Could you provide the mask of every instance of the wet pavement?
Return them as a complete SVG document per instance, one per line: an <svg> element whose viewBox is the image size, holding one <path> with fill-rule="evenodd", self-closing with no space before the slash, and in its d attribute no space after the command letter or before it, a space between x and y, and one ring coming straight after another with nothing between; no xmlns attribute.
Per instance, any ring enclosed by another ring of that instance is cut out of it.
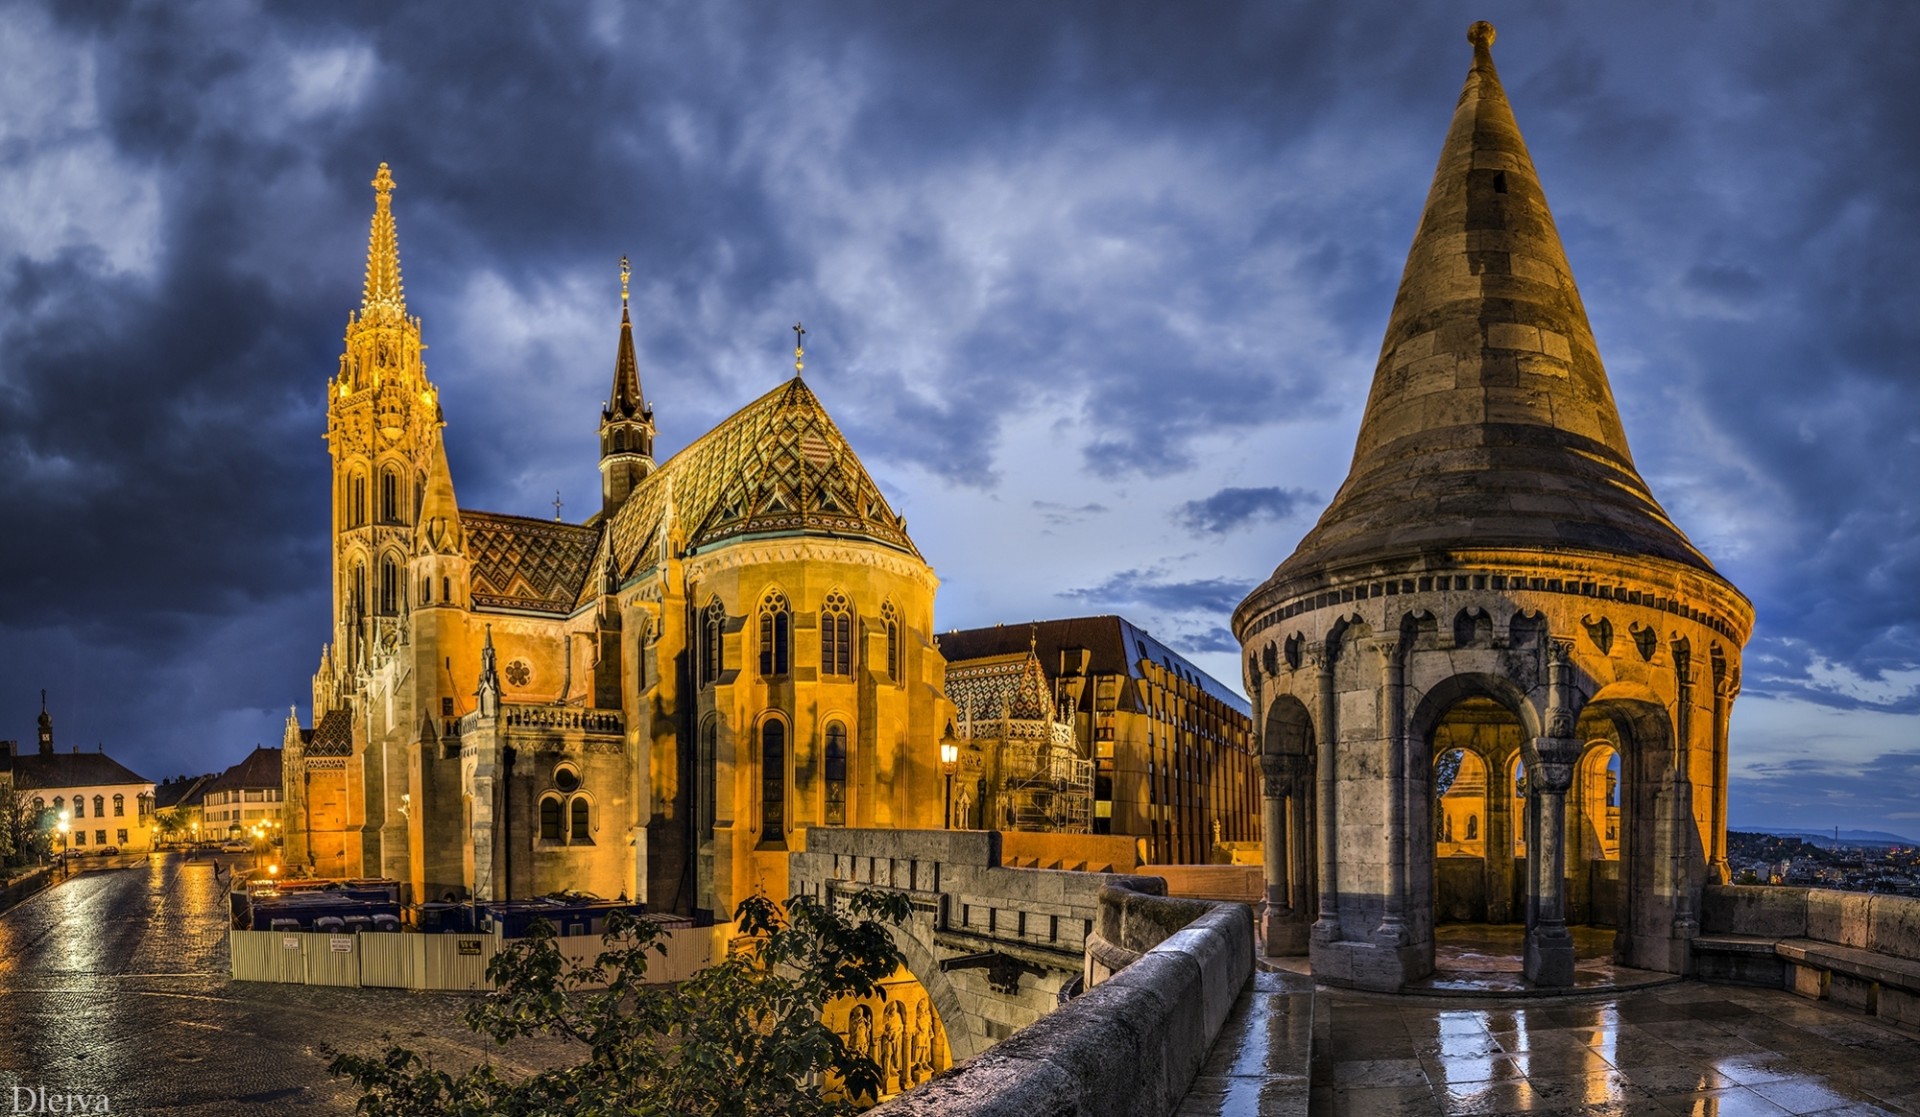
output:
<svg viewBox="0 0 1920 1117"><path fill-rule="evenodd" d="M1782 991L1686 982L1615 995L1477 1003L1320 990L1326 1025L1316 1036L1310 1112L1317 1117L1449 1114L1673 1114L1712 1117L1819 1113L1842 1117L1876 1114L1920 1115L1920 1035Z"/></svg>
<svg viewBox="0 0 1920 1117"><path fill-rule="evenodd" d="M326 1074L326 1047L372 1053L395 1041L428 1055L441 1065L467 1065L484 1056L516 1071L552 1051L515 1045L512 1059L460 1022L468 998L461 995L230 982L224 873L216 882L211 863L170 854L139 860L132 867L83 872L0 915L0 1098L14 1098L14 1087L109 1098L112 1112L179 1115L351 1113L355 1096L349 1085Z"/></svg>

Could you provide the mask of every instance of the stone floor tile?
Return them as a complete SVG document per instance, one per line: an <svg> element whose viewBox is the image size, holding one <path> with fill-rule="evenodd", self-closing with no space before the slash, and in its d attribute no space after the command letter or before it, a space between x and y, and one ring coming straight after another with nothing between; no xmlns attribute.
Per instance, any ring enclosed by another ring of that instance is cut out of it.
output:
<svg viewBox="0 0 1920 1117"><path fill-rule="evenodd" d="M1414 1055L1423 1059L1434 1058L1485 1058L1504 1054L1502 1047L1491 1035L1482 1034L1478 1036L1462 1035L1452 1035L1411 1041L1411 1050Z"/></svg>
<svg viewBox="0 0 1920 1117"><path fill-rule="evenodd" d="M1571 1076L1604 1073L1614 1070L1614 1065L1590 1048L1583 1048L1578 1051L1537 1051L1518 1054L1512 1057L1525 1076L1530 1078Z"/></svg>
<svg viewBox="0 0 1920 1117"><path fill-rule="evenodd" d="M1660 1099L1669 1111L1681 1117L1780 1117L1790 1111L1742 1087L1737 1086L1685 1095L1677 1095Z"/></svg>
<svg viewBox="0 0 1920 1117"><path fill-rule="evenodd" d="M1418 1059L1401 1058L1397 1059L1378 1059L1344 1060L1335 1063L1333 1084L1337 1087L1417 1087L1427 1088L1430 1084L1423 1066Z"/></svg>
<svg viewBox="0 0 1920 1117"><path fill-rule="evenodd" d="M1817 1117L1907 1117L1906 1111L1867 1102L1860 1102L1833 1109L1818 1111Z"/></svg>
<svg viewBox="0 0 1920 1117"><path fill-rule="evenodd" d="M1633 1084L1655 1096L1678 1094L1690 1094L1732 1086L1737 1084L1703 1064L1667 1064L1663 1065L1626 1067L1622 1071Z"/></svg>
<svg viewBox="0 0 1920 1117"><path fill-rule="evenodd" d="M1197 1078L1176 1111L1176 1117L1293 1117L1306 1112L1309 1101L1309 1086L1304 1078L1264 1079L1256 1077Z"/></svg>
<svg viewBox="0 0 1920 1117"><path fill-rule="evenodd" d="M1317 1116L1324 1112L1330 1117L1431 1117L1451 1112L1430 1088L1423 1087L1387 1087L1336 1088L1331 1091L1329 1104L1324 1111L1316 1104L1312 1112Z"/></svg>
<svg viewBox="0 0 1920 1117"><path fill-rule="evenodd" d="M1516 1080L1527 1076L1517 1056L1494 1055L1489 1057L1475 1058L1450 1057L1433 1059L1422 1058L1422 1065L1426 1069L1428 1080L1438 1088L1453 1084Z"/></svg>
<svg viewBox="0 0 1920 1117"><path fill-rule="evenodd" d="M1709 1060L1709 1067L1734 1082L1744 1086L1802 1078L1809 1074L1824 1074L1827 1068L1817 1060L1797 1058L1785 1052L1769 1056L1734 1056Z"/></svg>
<svg viewBox="0 0 1920 1117"><path fill-rule="evenodd" d="M1748 1085L1747 1088L1795 1114L1813 1113L1871 1100L1859 1093L1838 1088L1833 1084L1816 1078L1803 1077Z"/></svg>

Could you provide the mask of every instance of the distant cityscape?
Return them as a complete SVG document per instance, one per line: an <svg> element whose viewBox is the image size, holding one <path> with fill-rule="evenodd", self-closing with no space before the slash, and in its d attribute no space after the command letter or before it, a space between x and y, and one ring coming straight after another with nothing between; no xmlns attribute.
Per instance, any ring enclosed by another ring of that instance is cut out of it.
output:
<svg viewBox="0 0 1920 1117"><path fill-rule="evenodd" d="M1832 836L1807 832L1778 833L1729 831L1728 857L1735 884L1795 885L1894 895L1920 896L1920 844L1896 835L1842 830Z"/></svg>

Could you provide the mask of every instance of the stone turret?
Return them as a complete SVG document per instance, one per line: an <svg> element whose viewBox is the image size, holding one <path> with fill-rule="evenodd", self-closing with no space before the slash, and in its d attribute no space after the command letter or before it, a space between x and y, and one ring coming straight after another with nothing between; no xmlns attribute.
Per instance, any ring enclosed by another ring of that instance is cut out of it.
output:
<svg viewBox="0 0 1920 1117"><path fill-rule="evenodd" d="M1431 971L1436 912L1466 910L1482 921L1525 923L1524 973L1540 986L1570 984L1574 965L1568 922L1615 922L1617 961L1684 973L1701 883L1724 868L1726 731L1752 608L1670 520L1636 470L1592 332L1537 174L1494 68L1490 24L1470 28L1473 56L1399 286L1347 478L1312 531L1234 613L1268 776L1266 942L1273 952L1309 950L1316 974L1333 983L1392 990ZM1441 752L1472 754L1471 769L1500 773L1468 815L1490 832L1475 861L1434 855L1435 762ZM1606 869L1607 850L1578 844L1602 805L1582 800L1619 763L1627 861Z"/></svg>

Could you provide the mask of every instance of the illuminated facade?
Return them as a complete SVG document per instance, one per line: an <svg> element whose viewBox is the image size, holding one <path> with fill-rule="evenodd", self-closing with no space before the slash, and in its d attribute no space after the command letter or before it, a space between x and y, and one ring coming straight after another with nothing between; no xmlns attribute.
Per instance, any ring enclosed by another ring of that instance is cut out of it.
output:
<svg viewBox="0 0 1920 1117"><path fill-rule="evenodd" d="M34 814L65 812L69 826L67 847L75 854L112 847L127 853L143 852L152 847L154 818L154 784L100 751L83 752L76 749L63 753L55 750L52 720L43 695L35 752L23 753L13 741L0 742L0 794L15 790ZM55 835L54 850L60 851L59 838Z"/></svg>
<svg viewBox="0 0 1920 1117"><path fill-rule="evenodd" d="M378 173L363 303L349 321L339 372L328 385L332 469L333 633L313 680L311 727L290 716L285 739L287 861L321 875L387 875L409 883L416 899L525 897L567 888L647 900L658 910L726 912L755 889L785 897L789 840L813 826L939 826L942 662L930 639L936 579L864 467L798 373L751 403L662 464L653 461L654 417L643 396L625 292L611 393L597 414L603 507L582 525L459 508L442 439L438 391L425 374L419 322L404 307L388 170Z"/></svg>
<svg viewBox="0 0 1920 1117"><path fill-rule="evenodd" d="M1260 780L1247 701L1130 621L1109 615L950 631L938 638L947 661L947 688L958 715L960 734L997 742L1003 706L1029 720L1050 715L1066 722L1076 756L1091 767L1089 832L1135 836L1142 863L1205 863L1218 859L1217 843L1260 840ZM988 820L976 807L964 816L971 824L1010 829L1083 829L1076 825L1057 826L1021 821L1020 805L995 792L1011 781L991 778L984 761L964 752L962 765L977 782L955 796L1000 806L998 815ZM986 686L994 675L1016 676L1038 671L1050 701L1018 697L1008 685Z"/></svg>

